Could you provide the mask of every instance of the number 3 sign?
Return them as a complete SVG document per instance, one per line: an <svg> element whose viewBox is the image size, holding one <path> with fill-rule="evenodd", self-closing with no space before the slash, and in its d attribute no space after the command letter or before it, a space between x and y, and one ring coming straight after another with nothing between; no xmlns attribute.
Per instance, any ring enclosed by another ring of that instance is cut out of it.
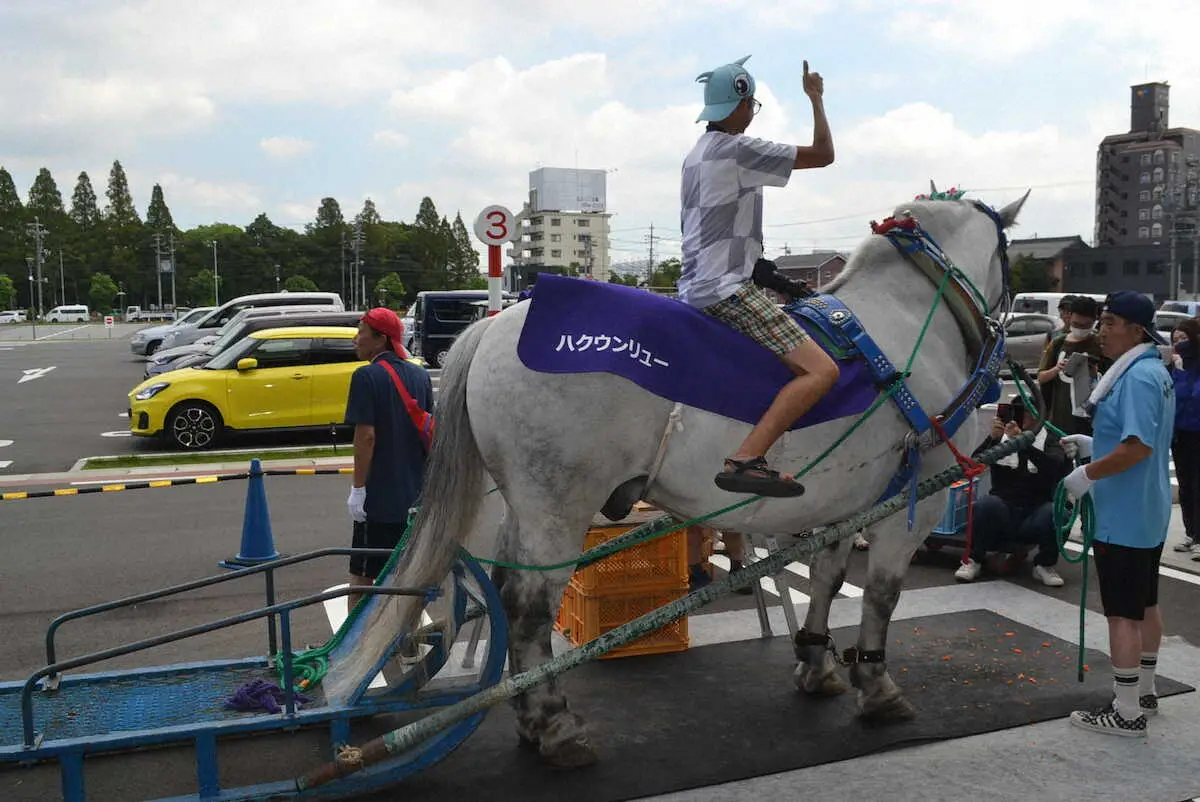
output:
<svg viewBox="0 0 1200 802"><path fill-rule="evenodd" d="M499 246L516 238L516 234L513 215L505 206L493 205L485 208L477 218L474 224L474 231L478 239L488 246Z"/></svg>

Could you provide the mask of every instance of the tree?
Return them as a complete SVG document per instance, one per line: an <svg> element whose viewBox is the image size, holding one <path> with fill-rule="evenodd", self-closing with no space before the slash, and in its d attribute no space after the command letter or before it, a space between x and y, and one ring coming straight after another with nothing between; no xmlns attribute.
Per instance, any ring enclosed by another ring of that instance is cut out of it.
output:
<svg viewBox="0 0 1200 802"><path fill-rule="evenodd" d="M1026 254L1021 256L1013 262L1010 275L1010 290L1014 295L1021 292L1030 292L1049 291L1053 289L1054 281L1049 270L1048 263Z"/></svg>
<svg viewBox="0 0 1200 802"><path fill-rule="evenodd" d="M406 294L406 289L398 273L393 272L385 275L375 284L374 293L380 304L398 311L403 307L403 301Z"/></svg>
<svg viewBox="0 0 1200 802"><path fill-rule="evenodd" d="M153 187L151 200L147 210L146 225L151 231L161 233L173 232L175 227L171 213L165 201L161 185L157 183Z"/></svg>
<svg viewBox="0 0 1200 802"><path fill-rule="evenodd" d="M0 218L22 211L23 206L11 175L5 168L0 167Z"/></svg>
<svg viewBox="0 0 1200 802"><path fill-rule="evenodd" d="M101 218L97 203L97 198L88 174L85 170L79 174L72 198L69 215L73 222L84 230L89 230L95 227Z"/></svg>
<svg viewBox="0 0 1200 802"><path fill-rule="evenodd" d="M12 278L8 274L0 273L0 309L11 309L14 304L17 293L15 284Z"/></svg>
<svg viewBox="0 0 1200 802"><path fill-rule="evenodd" d="M434 233L440 230L442 219L439 215L433 201L430 197L426 196L422 200L416 217L414 223L415 226L429 232Z"/></svg>
<svg viewBox="0 0 1200 802"><path fill-rule="evenodd" d="M340 231L346 226L343 214L337 201L331 197L326 197L321 200L317 213L315 224L311 224L311 229L322 230L334 229Z"/></svg>
<svg viewBox="0 0 1200 802"><path fill-rule="evenodd" d="M356 216L355 221L364 227L377 225L382 222L381 218L377 210L374 202L371 198L367 198L360 213Z"/></svg>
<svg viewBox="0 0 1200 802"><path fill-rule="evenodd" d="M187 294L190 302L196 306L202 306L213 305L215 297L214 293L216 285L212 271L204 267L187 280ZM225 284L223 276L221 283Z"/></svg>
<svg viewBox="0 0 1200 802"><path fill-rule="evenodd" d="M88 296L93 310L100 311L110 310L119 290L118 286L107 273L94 273L91 278Z"/></svg>
<svg viewBox="0 0 1200 802"><path fill-rule="evenodd" d="M39 216L44 220L49 217L59 216L65 213L62 196L49 170L44 167L39 169L29 193L29 200L27 206L30 212Z"/></svg>
<svg viewBox="0 0 1200 802"><path fill-rule="evenodd" d="M674 258L661 262L656 269L652 271L647 282L647 287L658 289L667 289L674 291L682 271L680 259Z"/></svg>
<svg viewBox="0 0 1200 802"><path fill-rule="evenodd" d="M479 277L479 252L474 248L471 237L466 229L460 213L458 213L451 228L451 236L453 241L452 264L452 282L454 287L458 288L467 289L474 278Z"/></svg>
<svg viewBox="0 0 1200 802"><path fill-rule="evenodd" d="M611 283L634 287L639 286L639 276L632 274L623 274L611 273L608 281Z"/></svg>
<svg viewBox="0 0 1200 802"><path fill-rule="evenodd" d="M289 292L314 292L319 290L318 285L310 279L302 275L291 275L283 283L283 289Z"/></svg>
<svg viewBox="0 0 1200 802"><path fill-rule="evenodd" d="M136 211L129 188L125 172L119 160L115 160L110 171L109 179L106 191L107 204L104 210L104 219L115 229L122 229L134 226L140 225L141 221Z"/></svg>

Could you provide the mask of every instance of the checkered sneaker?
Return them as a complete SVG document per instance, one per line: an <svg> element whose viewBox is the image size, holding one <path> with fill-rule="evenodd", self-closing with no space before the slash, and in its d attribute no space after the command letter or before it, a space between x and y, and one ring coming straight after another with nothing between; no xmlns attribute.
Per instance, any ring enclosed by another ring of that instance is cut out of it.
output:
<svg viewBox="0 0 1200 802"><path fill-rule="evenodd" d="M1147 694L1139 697L1139 706L1144 717L1151 717L1157 715L1158 711L1158 697L1154 694Z"/></svg>
<svg viewBox="0 0 1200 802"><path fill-rule="evenodd" d="M1098 712L1076 711L1072 712L1070 719L1071 724L1084 729L1107 734L1128 737L1142 737L1146 735L1147 727L1147 718L1143 713L1131 719L1127 719L1117 712L1114 705L1111 704Z"/></svg>
<svg viewBox="0 0 1200 802"><path fill-rule="evenodd" d="M772 302L764 290L751 282L746 282L729 298L707 307L703 311L744 334L781 357L811 339L798 322Z"/></svg>

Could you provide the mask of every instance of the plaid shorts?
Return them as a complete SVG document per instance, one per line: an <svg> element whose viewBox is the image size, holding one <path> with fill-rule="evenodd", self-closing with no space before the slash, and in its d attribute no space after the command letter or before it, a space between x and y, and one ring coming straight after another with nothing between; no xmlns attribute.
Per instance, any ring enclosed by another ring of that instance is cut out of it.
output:
<svg viewBox="0 0 1200 802"><path fill-rule="evenodd" d="M811 339L799 323L775 304L762 288L748 280L730 297L704 308L704 312L722 321L782 357Z"/></svg>

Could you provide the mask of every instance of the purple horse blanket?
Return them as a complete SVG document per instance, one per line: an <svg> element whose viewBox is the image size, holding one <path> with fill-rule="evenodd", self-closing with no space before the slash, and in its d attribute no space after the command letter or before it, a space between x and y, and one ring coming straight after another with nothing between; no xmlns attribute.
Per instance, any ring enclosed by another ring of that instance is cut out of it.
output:
<svg viewBox="0 0 1200 802"><path fill-rule="evenodd" d="M716 319L683 303L632 287L540 273L518 344L518 357L530 370L560 374L602 372L618 375L663 398L747 423L756 423L794 373L768 349ZM797 429L863 413L879 395L864 362L859 357L839 362L841 374L836 387L791 427ZM807 329L806 320L796 318Z"/></svg>

